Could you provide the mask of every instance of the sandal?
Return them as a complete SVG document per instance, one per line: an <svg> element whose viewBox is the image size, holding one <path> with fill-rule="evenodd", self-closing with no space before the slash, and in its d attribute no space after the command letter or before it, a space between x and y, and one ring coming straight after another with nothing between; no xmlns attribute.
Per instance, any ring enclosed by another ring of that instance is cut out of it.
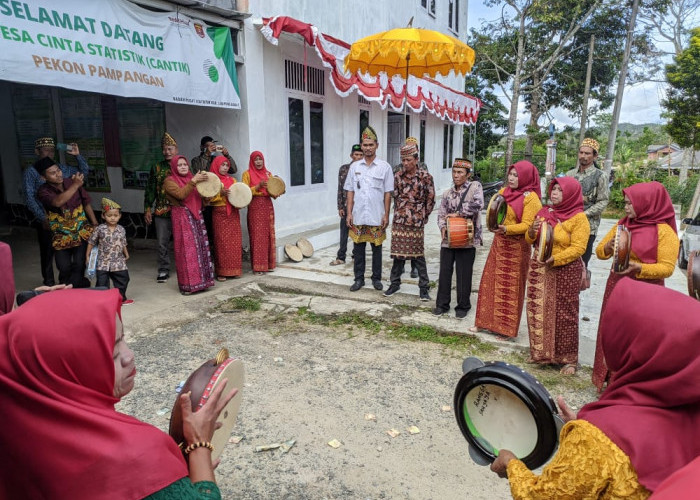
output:
<svg viewBox="0 0 700 500"><path fill-rule="evenodd" d="M345 264L345 261L344 260L336 259L330 262L331 267L332 266L343 265Z"/></svg>
<svg viewBox="0 0 700 500"><path fill-rule="evenodd" d="M227 281L227 278L223 276L218 276L217 275L216 280L220 282L224 282Z"/></svg>
<svg viewBox="0 0 700 500"><path fill-rule="evenodd" d="M566 376L570 376L575 375L580 365L576 364L566 364L562 366L560 370L560 374Z"/></svg>

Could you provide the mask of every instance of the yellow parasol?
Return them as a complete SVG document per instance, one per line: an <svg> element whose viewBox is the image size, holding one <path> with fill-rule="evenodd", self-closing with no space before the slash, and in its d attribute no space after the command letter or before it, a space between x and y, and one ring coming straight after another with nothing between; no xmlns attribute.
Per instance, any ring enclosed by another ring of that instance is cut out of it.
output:
<svg viewBox="0 0 700 500"><path fill-rule="evenodd" d="M470 72L475 60L475 51L463 42L453 37L436 31L409 27L390 30L363 38L353 43L345 60L345 69L353 73L360 71L376 76L380 72L385 72L389 77L397 73L406 78L409 74L418 77L426 75L433 77L439 73L445 77L452 69L457 74L465 74Z"/></svg>

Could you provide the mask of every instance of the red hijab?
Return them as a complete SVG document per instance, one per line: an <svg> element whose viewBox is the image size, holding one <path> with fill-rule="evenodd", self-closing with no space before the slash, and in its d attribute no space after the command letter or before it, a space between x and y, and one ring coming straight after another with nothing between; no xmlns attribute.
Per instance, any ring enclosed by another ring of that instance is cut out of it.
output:
<svg viewBox="0 0 700 500"><path fill-rule="evenodd" d="M271 175L266 168L263 154L259 151L253 151L250 156L248 173L249 172L251 187L255 186L262 181L266 181ZM263 167L258 170L254 163L254 159L259 156L263 159ZM263 188L258 191L265 196L270 196L266 188Z"/></svg>
<svg viewBox="0 0 700 500"><path fill-rule="evenodd" d="M231 176L225 174L221 174L219 170L221 166L224 162L229 162L228 158L222 156L218 156L213 159L210 166L209 171L215 174L221 181L225 189L227 189L237 181ZM232 207L226 199L226 209L227 215L231 215L232 211Z"/></svg>
<svg viewBox="0 0 700 500"><path fill-rule="evenodd" d="M507 186L502 194L508 204L514 211L518 222L521 222L524 205L524 192L533 191L537 194L538 198L541 198L540 179L538 169L530 162L525 160L521 160L510 166L508 170L515 169L518 174L518 186L515 190Z"/></svg>
<svg viewBox="0 0 700 500"><path fill-rule="evenodd" d="M115 410L114 405L119 401L113 394L115 371L112 355L116 337L115 320L120 311L121 297L117 290L102 291L70 289L46 293L35 298L0 319L0 405L3 421L0 430L5 456L0 472L0 498L68 498L76 500L113 499L141 499L188 475L186 463L173 439L159 429Z"/></svg>
<svg viewBox="0 0 700 500"><path fill-rule="evenodd" d="M15 292L15 287L13 270L11 248L5 243L0 241L0 276L3 276L0 280L0 316L10 312L14 304Z"/></svg>
<svg viewBox="0 0 700 500"><path fill-rule="evenodd" d="M673 290L655 285L624 278L618 282L606 303L600 323L600 338L607 365L615 375L598 401L585 405L578 414L578 418L589 421L601 430L628 455L642 485L652 492L667 477L700 455L700 440L697 435L700 418L700 358L696 350L700 343L700 302Z"/></svg>
<svg viewBox="0 0 700 500"><path fill-rule="evenodd" d="M617 223L626 226L631 232L631 250L643 263L653 263L657 262L658 246L658 224L667 223L676 233L675 212L669 194L663 185L655 180L651 182L635 184L623 189L623 194L627 196L631 202L636 215L633 219L625 217Z"/></svg>
<svg viewBox="0 0 700 500"><path fill-rule="evenodd" d="M201 219L201 212L202 202L199 193L196 189L193 189L189 195L182 201L183 205L187 207L194 218L198 220ZM193 177L193 175L189 169L186 175L183 176L178 173L177 168L177 164L180 158L187 160L183 155L176 155L170 161L170 168L171 172L170 176L180 188L184 187Z"/></svg>
<svg viewBox="0 0 700 500"><path fill-rule="evenodd" d="M694 497L700 489L700 456L688 465L677 471L664 481L654 492L650 498L653 500L669 500L690 499Z"/></svg>
<svg viewBox="0 0 700 500"><path fill-rule="evenodd" d="M552 179L548 191L550 199L552 190L555 185L559 185L562 190L562 200L559 204L548 207L544 207L538 212L537 216L545 219L552 227L556 226L558 222L563 222L584 211L583 205L582 188L578 180L572 177L561 177Z"/></svg>

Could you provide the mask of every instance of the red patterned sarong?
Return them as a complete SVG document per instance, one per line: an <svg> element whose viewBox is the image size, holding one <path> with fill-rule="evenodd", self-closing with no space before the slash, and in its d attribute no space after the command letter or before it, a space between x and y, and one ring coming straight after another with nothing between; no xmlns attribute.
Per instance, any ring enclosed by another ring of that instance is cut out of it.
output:
<svg viewBox="0 0 700 500"><path fill-rule="evenodd" d="M566 265L549 269L532 256L527 284L527 306L526 310L530 343L530 357L535 363L550 364L576 364L578 360L579 332L579 295L583 265L582 259L578 259Z"/></svg>
<svg viewBox="0 0 700 500"><path fill-rule="evenodd" d="M411 259L424 256L424 227L409 226L392 223L390 258Z"/></svg>
<svg viewBox="0 0 700 500"><path fill-rule="evenodd" d="M509 337L517 337L524 301L527 274L531 250L531 246L527 244L523 236L506 236L495 234L484 269L479 288L475 326Z"/></svg>
<svg viewBox="0 0 700 500"><path fill-rule="evenodd" d="M204 220L194 218L187 207L181 206L173 206L171 210L172 225L175 259L177 273L178 285L181 292L195 292L204 290L214 285L214 275L209 250L207 235Z"/></svg>
<svg viewBox="0 0 700 500"><path fill-rule="evenodd" d="M237 208L232 208L231 215L227 215L226 205L213 207L212 216L212 221L214 237L214 255L215 271L217 276L230 277L241 276L242 272L242 235L239 211Z"/></svg>
<svg viewBox="0 0 700 500"><path fill-rule="evenodd" d="M275 226L274 209L271 199L267 196L254 196L248 208L247 222L250 242L251 265L254 272L266 272L276 267L276 247Z"/></svg>

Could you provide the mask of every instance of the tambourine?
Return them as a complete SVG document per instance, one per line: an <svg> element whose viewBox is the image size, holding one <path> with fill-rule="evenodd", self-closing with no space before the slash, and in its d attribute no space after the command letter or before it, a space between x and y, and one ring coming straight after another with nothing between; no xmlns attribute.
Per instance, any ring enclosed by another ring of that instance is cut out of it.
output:
<svg viewBox="0 0 700 500"><path fill-rule="evenodd" d="M466 248L473 244L474 232L474 224L471 219L455 214L451 214L446 217L446 233L448 248L455 249Z"/></svg>
<svg viewBox="0 0 700 500"><path fill-rule="evenodd" d="M295 245L287 244L284 246L284 250L287 257L294 262L301 262L303 259L303 254L301 249Z"/></svg>
<svg viewBox="0 0 700 500"><path fill-rule="evenodd" d="M284 182L279 176L273 176L267 179L267 190L269 194L273 197L278 197L286 192L286 186Z"/></svg>
<svg viewBox="0 0 700 500"><path fill-rule="evenodd" d="M296 243L296 245L300 250L303 256L307 258L312 257L314 250L313 246L309 240L305 238L300 238Z"/></svg>
<svg viewBox="0 0 700 500"><path fill-rule="evenodd" d="M474 462L481 465L486 465L494 461L501 450L506 449L511 451L531 469L539 467L549 460L558 447L559 433L565 422L558 416L555 404L548 392L532 375L512 365L502 362L483 362L477 358L469 357L463 361L463 375L456 387L454 398L454 408L459 427L469 444L469 453Z"/></svg>
<svg viewBox="0 0 700 500"><path fill-rule="evenodd" d="M499 225L502 225L505 219L507 211L507 203L504 197L500 193L495 193L488 204L486 219L488 229L492 231L496 231Z"/></svg>
<svg viewBox="0 0 700 500"><path fill-rule="evenodd" d="M230 357L227 349L223 348L217 354L215 358L207 361L190 375L181 389L180 394L191 391L190 397L192 405L192 411L195 412L202 408L221 380L229 379L225 390L227 392L234 388L238 388L238 392L227 404L221 412L218 419L223 425L215 431L211 440L213 447L212 462L219 457L228 441L239 411L244 381L244 369L242 361ZM169 430L169 434L183 451L187 445L183 433L183 423L181 407L178 394L172 409Z"/></svg>
<svg viewBox="0 0 700 500"><path fill-rule="evenodd" d="M700 250L691 251L688 257L687 274L688 288L688 292L690 296L700 301Z"/></svg>
<svg viewBox="0 0 700 500"><path fill-rule="evenodd" d="M622 272L626 270L629 264L631 243L631 233L624 225L618 225L616 231L614 239L613 254L612 258L613 262L612 266L614 272Z"/></svg>
<svg viewBox="0 0 700 500"><path fill-rule="evenodd" d="M553 229L550 224L543 220L541 224L537 241L537 258L538 262L543 263L547 261L551 257L554 237L553 236Z"/></svg>
<svg viewBox="0 0 700 500"><path fill-rule="evenodd" d="M196 188L200 195L205 198L211 198L215 196L220 193L222 186L221 181L217 175L211 172L204 172L207 176L206 180L196 184Z"/></svg>
<svg viewBox="0 0 700 500"><path fill-rule="evenodd" d="M231 205L237 208L244 208L249 205L252 200L252 192L249 186L242 182L238 182L230 186L227 198Z"/></svg>

